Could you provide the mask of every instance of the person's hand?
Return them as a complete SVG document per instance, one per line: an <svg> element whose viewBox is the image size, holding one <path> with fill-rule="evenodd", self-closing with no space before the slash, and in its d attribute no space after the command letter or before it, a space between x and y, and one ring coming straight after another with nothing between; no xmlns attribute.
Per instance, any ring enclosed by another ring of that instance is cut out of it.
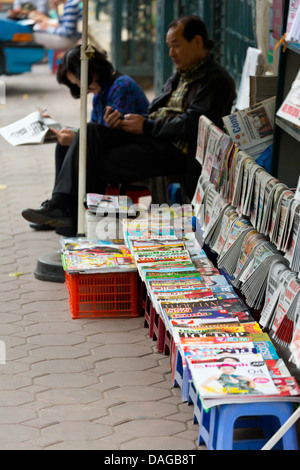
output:
<svg viewBox="0 0 300 470"><path fill-rule="evenodd" d="M60 131L55 130L57 129L51 128L51 131L55 133L57 137L59 143L63 146L70 146L74 139L76 134L70 129L64 128Z"/></svg>
<svg viewBox="0 0 300 470"><path fill-rule="evenodd" d="M8 10L7 17L13 19L17 18L20 14L21 15L22 10L21 7L16 7L18 8Z"/></svg>
<svg viewBox="0 0 300 470"><path fill-rule="evenodd" d="M122 115L120 111L116 110L114 110L111 106L107 106L105 112L103 119L108 126L112 128L119 129L121 124L122 119Z"/></svg>
<svg viewBox="0 0 300 470"><path fill-rule="evenodd" d="M124 120L121 121L121 125L120 127L123 131L134 134L143 134L143 124L145 120L146 119L142 116L137 114L128 114L124 116Z"/></svg>

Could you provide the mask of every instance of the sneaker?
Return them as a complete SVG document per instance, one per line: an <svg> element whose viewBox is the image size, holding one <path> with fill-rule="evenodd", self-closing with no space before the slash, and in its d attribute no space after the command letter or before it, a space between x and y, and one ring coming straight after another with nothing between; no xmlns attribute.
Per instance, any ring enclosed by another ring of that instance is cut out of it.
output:
<svg viewBox="0 0 300 470"><path fill-rule="evenodd" d="M27 209L23 210L22 215L27 221L38 224L45 224L50 225L54 227L68 227L72 225L72 218L71 218L68 210L65 210L58 206L55 202L51 200L47 200L41 205L40 209Z"/></svg>

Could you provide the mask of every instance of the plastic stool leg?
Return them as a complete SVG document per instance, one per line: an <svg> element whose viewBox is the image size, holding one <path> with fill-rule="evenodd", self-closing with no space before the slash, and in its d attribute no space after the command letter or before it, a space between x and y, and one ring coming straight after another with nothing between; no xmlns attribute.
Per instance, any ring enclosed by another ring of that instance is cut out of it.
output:
<svg viewBox="0 0 300 470"><path fill-rule="evenodd" d="M228 405L223 405L214 408L213 416L211 418L211 426L210 430L211 436L211 449L220 450L232 450L238 443L233 442L233 433L236 420L242 417L249 416L269 416L276 417L281 426L287 421L293 412L293 406L291 403L277 402L261 402L259 403L238 404ZM282 437L283 450L298 450L297 434L294 426ZM258 449L262 448L262 441L251 440L245 441L241 441L239 448L249 449L256 444ZM276 429L272 429L272 433L276 433ZM272 421L268 419L268 424Z"/></svg>
<svg viewBox="0 0 300 470"><path fill-rule="evenodd" d="M173 382L174 387L180 387L182 386L183 374L183 368L181 355L177 346L176 350L175 369L174 377Z"/></svg>

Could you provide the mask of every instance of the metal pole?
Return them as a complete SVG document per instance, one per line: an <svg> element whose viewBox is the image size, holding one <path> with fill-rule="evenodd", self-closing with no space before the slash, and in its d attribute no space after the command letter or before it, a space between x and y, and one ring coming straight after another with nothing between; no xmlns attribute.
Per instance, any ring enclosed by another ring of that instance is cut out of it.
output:
<svg viewBox="0 0 300 470"><path fill-rule="evenodd" d="M86 169L87 127L87 105L88 73L88 57L87 53L88 29L88 0L83 0L82 19L82 34L81 57L80 88L80 125L79 148L79 169L78 192L78 226L77 228L78 236L82 236L85 234L84 211L84 201L86 190Z"/></svg>
<svg viewBox="0 0 300 470"><path fill-rule="evenodd" d="M264 446L261 450L271 450L281 438L296 422L300 417L300 406L293 414L285 423L274 435Z"/></svg>

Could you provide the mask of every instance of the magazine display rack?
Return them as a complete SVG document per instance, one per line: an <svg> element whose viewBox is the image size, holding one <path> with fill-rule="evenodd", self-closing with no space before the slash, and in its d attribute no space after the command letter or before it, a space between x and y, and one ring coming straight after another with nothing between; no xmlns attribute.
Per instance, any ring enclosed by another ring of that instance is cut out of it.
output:
<svg viewBox="0 0 300 470"><path fill-rule="evenodd" d="M296 191L290 189L276 178L271 176L248 155L237 148L219 129L215 129L213 124L204 117L199 121L199 140L202 144L198 147L197 158L202 165L202 171L193 202L196 214L203 232L204 241L216 255L216 262L219 269L223 270L234 286L244 295L247 305L255 309L260 325L271 332L272 338L289 363L294 372L300 368L299 356L298 331L299 326L298 317L300 302L299 247L299 224L300 202ZM300 416L299 409L264 448L269 449L287 432Z"/></svg>
<svg viewBox="0 0 300 470"><path fill-rule="evenodd" d="M199 243L201 236L198 221L191 217L193 224L183 223L195 212L187 207L172 207L167 209L158 209L159 214L152 211L147 218L133 220L123 219L123 231L126 243L136 263L140 279L140 301L151 338L157 340L157 349L162 352L169 350L174 387L180 385L182 401L194 402L195 419L199 424L199 439L202 439L203 426L204 422L207 430L207 442L214 442L216 435L221 443L222 430L217 421L218 414L212 415L215 419L209 419L211 408L227 406L242 405L240 411L254 417L258 402L263 416L263 404L267 403L266 408L279 418L281 424L292 415L293 407L284 405L288 402L297 404L300 400L300 390L294 378L289 373L285 365L278 356L267 334L263 333L258 323L254 321L249 308L211 261ZM220 375L220 367L232 367L233 361L245 384L234 381L223 386L216 377L212 385L202 387L211 375ZM293 440L285 439L282 446L286 449L296 448L295 428L289 430ZM204 218L202 239L207 237L206 229L213 219L209 211L204 213ZM217 214L219 209L212 195L206 192L205 197L207 207L213 207ZM267 443L263 441L242 443L242 448ZM268 426L267 439L277 431L277 427ZM225 445L229 447L234 444L232 435ZM265 421L264 417L255 423L260 426ZM190 397L194 386L195 401ZM174 219L167 218L171 209ZM212 159L221 155L217 150ZM167 332L172 337L171 341L167 341ZM283 414L283 409L288 410L288 414ZM193 230L196 221L197 232ZM196 203L195 210L200 209ZM275 377L278 372L280 380ZM196 191L195 200L199 197Z"/></svg>
<svg viewBox="0 0 300 470"><path fill-rule="evenodd" d="M299 160L300 146L300 130L286 121L277 116L275 120L272 166L272 174L276 175L283 182L292 187L296 186L300 168ZM276 101L276 112L280 107L288 94L300 68L300 45L292 42L287 42L286 47L281 47L280 54L278 77L278 83ZM297 8L297 2L285 0L283 1L282 24L282 36L289 28L288 24L290 7ZM296 171L289 171L292 167ZM276 12L277 17L279 12Z"/></svg>

